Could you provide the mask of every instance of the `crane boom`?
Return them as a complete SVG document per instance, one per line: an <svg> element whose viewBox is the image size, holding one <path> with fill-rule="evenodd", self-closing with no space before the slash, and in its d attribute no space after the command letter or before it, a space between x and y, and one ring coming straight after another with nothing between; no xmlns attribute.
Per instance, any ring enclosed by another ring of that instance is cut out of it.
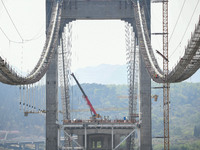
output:
<svg viewBox="0 0 200 150"><path fill-rule="evenodd" d="M89 107L91 111L94 115L95 116L98 118L101 116L98 114L97 114L90 101L82 88L80 84L73 73L70 75L73 77L81 91L85 100L86 100L87 104Z"/></svg>

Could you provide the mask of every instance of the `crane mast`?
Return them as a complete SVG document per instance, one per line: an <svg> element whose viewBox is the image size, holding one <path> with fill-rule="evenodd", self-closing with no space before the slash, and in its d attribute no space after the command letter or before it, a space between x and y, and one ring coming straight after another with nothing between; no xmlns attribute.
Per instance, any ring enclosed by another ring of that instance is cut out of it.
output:
<svg viewBox="0 0 200 150"><path fill-rule="evenodd" d="M169 97L169 89L170 85L167 80L168 74L168 1L165 1L163 0L163 59L163 71L165 75L165 82L163 84L163 112L164 130L164 150L169 150L170 148L169 130L169 102L170 104Z"/></svg>
<svg viewBox="0 0 200 150"><path fill-rule="evenodd" d="M93 113L93 117L96 118L100 118L102 117L98 114L96 112L90 101L84 91L80 84L73 73L70 75L73 77L77 84L82 93L84 98L86 101L88 106L89 106L91 113Z"/></svg>

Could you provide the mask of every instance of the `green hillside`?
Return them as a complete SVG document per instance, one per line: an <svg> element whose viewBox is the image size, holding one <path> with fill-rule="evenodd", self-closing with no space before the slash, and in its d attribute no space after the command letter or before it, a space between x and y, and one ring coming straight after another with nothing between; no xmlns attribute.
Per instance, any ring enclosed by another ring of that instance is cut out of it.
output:
<svg viewBox="0 0 200 150"><path fill-rule="evenodd" d="M19 131L19 134L16 136L30 137L34 138L34 136L37 136L37 138L43 136L44 138L45 130L44 132L45 117L40 115L29 115L28 117L24 117L24 115L23 111L19 109L19 95L20 91L18 87L17 86L13 86L7 85L0 83L0 132L1 130L8 131ZM0 138L4 137L4 135L2 134L0 134ZM10 134L8 137L8 139L10 135L11 136Z"/></svg>
<svg viewBox="0 0 200 150"><path fill-rule="evenodd" d="M200 83L190 83L182 82L184 83L171 84L170 89L170 141L172 150L200 150ZM45 131L44 127L45 123L45 117L40 115L29 115L28 117L24 117L23 113L19 109L19 91L18 87L0 84L0 96L1 94L0 103L0 130L19 130L23 135L36 136L45 136ZM82 84L82 86L91 101L95 109L103 116L108 116L112 119L123 119L123 117L128 115L128 98L123 99L119 97L128 94L128 89L126 85L113 85L91 84ZM152 136L154 137L163 135L162 93L161 89L158 90L152 89L152 95L155 94L159 95L158 99L159 100L155 102L152 98ZM83 112L75 112L71 113L71 119L89 119L91 115L89 111L87 106L78 87L76 85L71 88L71 110L75 111L79 109ZM161 139L157 139L153 138L154 150L162 149L163 142ZM161 86L153 83L152 86ZM105 108L112 108L116 110L110 110ZM107 109L102 112L102 108Z"/></svg>
<svg viewBox="0 0 200 150"><path fill-rule="evenodd" d="M200 149L200 136L199 137L200 131L200 83L190 83L182 82L184 83L171 84L170 89L170 129L171 149L173 150L192 149L190 150L196 149L194 150ZM163 129L162 131L163 126L162 115L163 115L162 110L162 90L152 90L152 94L158 94L160 99L156 102L152 101L152 131L153 137L160 136L164 135L163 134ZM162 143L163 145L162 140L161 140L154 139L155 143ZM158 146L159 144L155 147L159 147L156 149L161 149L162 146ZM194 131L196 127L196 134ZM196 145L196 148L192 147Z"/></svg>

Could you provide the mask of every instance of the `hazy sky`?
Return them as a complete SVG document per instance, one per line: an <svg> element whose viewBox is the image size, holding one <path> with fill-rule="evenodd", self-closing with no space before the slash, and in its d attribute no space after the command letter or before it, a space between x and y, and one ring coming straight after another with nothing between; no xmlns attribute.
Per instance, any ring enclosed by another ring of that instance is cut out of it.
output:
<svg viewBox="0 0 200 150"><path fill-rule="evenodd" d="M45 0L0 0L0 27L5 32L9 39L7 39L0 29L0 56L7 59L10 63L12 65L23 71L31 71L39 58L41 51L42 51L45 39ZM73 54L72 67L73 70L88 66L95 66L101 64L126 64L125 39L124 33L125 29L125 25L123 21L116 20L112 21L104 20L106 21L79 21L73 21L73 37L72 50ZM176 23L180 11L184 2L185 4L174 32L172 38L170 38L169 54L170 66L173 66L178 60L180 56L184 53L183 49L186 45L188 40L199 18L200 10L200 5L197 0L174 0L169 2L169 37L170 37ZM151 14L152 24L152 32L162 32L162 4L152 4L152 10ZM152 36L152 43L153 49L156 49L162 52L162 36ZM21 36L18 35L1 2L3 1ZM190 20L191 18L191 22L183 39L182 38ZM162 65L162 59L156 53L156 56ZM14 43L17 42L22 42L20 36L24 39L23 43ZM197 7L192 18L193 11L197 4Z"/></svg>
<svg viewBox="0 0 200 150"><path fill-rule="evenodd" d="M170 68L173 67L184 53L184 48L187 44L187 43L191 36L191 32L193 32L195 28L195 24L199 21L200 9L200 0L172 0L174 1L169 1L169 64ZM162 32L162 4L153 3L152 6L151 12L152 18L152 23L151 30L152 28L152 33L158 32ZM157 35L158 36L152 35L152 45L154 50L156 49L162 52L162 37ZM162 58L157 54L155 54L159 61L162 66ZM181 9L182 7L182 12L179 18L178 23L177 20ZM177 25L175 27L176 21Z"/></svg>

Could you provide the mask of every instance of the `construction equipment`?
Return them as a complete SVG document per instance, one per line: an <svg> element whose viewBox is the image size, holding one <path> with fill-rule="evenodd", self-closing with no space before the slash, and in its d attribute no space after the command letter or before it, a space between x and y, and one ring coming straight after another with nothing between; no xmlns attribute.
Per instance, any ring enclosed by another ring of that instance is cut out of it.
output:
<svg viewBox="0 0 200 150"><path fill-rule="evenodd" d="M152 95L151 98L154 98L155 103L156 102L158 98L158 95Z"/></svg>
<svg viewBox="0 0 200 150"><path fill-rule="evenodd" d="M98 114L97 114L90 101L82 88L78 81L73 73L70 75L73 77L81 91L85 100L86 100L87 104L89 107L92 115L92 119L100 118L102 117Z"/></svg>
<svg viewBox="0 0 200 150"><path fill-rule="evenodd" d="M162 53L157 50L155 51L162 57L164 57L162 58L169 62L168 58L165 57Z"/></svg>
<svg viewBox="0 0 200 150"><path fill-rule="evenodd" d="M27 118L28 114L42 114L46 113L46 110L40 110L38 111L26 111L24 112L24 116L26 116Z"/></svg>
<svg viewBox="0 0 200 150"><path fill-rule="evenodd" d="M42 110L40 109L37 111L26 111L24 112L24 116L26 116L27 118L28 114L46 114L46 110ZM58 112L62 114L63 114L63 111L59 110Z"/></svg>

